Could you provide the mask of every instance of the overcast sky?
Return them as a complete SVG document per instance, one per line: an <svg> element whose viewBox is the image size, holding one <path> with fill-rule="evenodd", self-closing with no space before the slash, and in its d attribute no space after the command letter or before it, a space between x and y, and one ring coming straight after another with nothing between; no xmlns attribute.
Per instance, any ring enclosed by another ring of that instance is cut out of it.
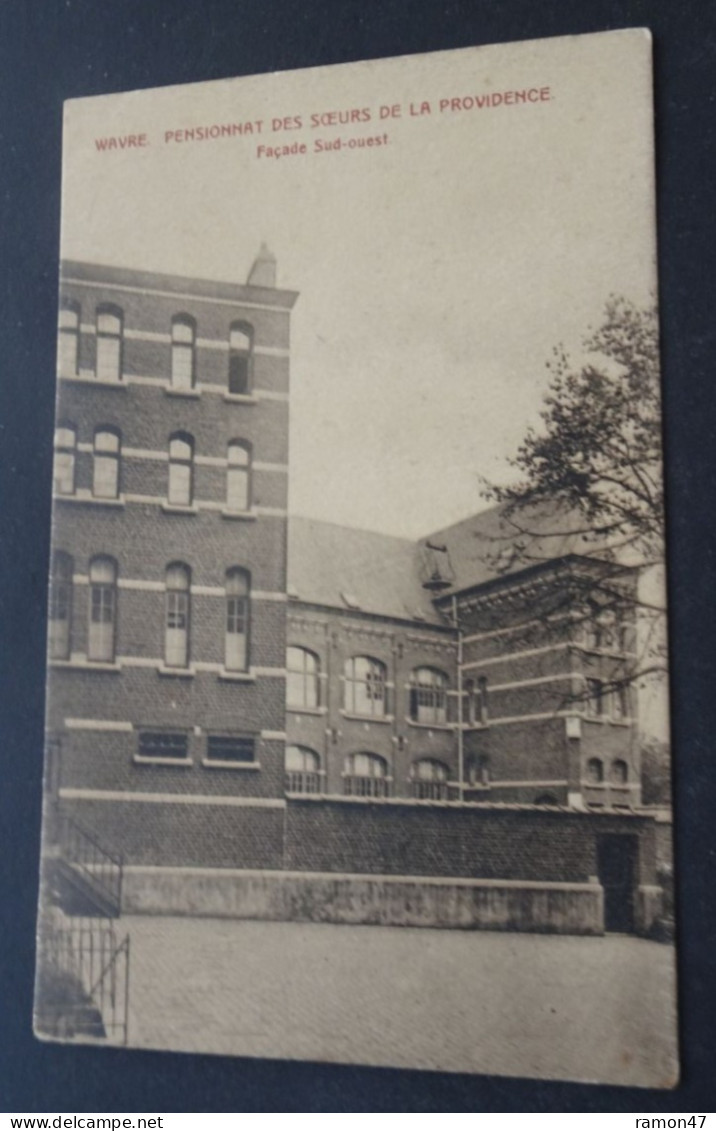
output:
<svg viewBox="0 0 716 1131"><path fill-rule="evenodd" d="M72 102L66 114L63 255L100 263L243 282L262 239L277 255L280 285L300 292L292 323L290 508L295 513L416 537L481 509L480 476L497 481L509 473L506 460L537 416L546 385L545 362L557 342L577 347L613 292L644 302L654 287L650 47L644 32L618 32L285 73ZM163 142L165 130L263 119L263 134L181 144ZM550 97L537 103L440 112L439 99L548 88ZM372 122L310 129L310 113L368 108ZM98 152L94 138L144 131L150 144L142 150ZM388 144L312 154L313 142L383 135ZM310 153L278 160L256 157L256 146L304 142ZM271 118L301 116L304 129L271 133ZM402 104L402 118L380 122L379 106ZM431 103L431 115L410 116L409 104Z"/></svg>

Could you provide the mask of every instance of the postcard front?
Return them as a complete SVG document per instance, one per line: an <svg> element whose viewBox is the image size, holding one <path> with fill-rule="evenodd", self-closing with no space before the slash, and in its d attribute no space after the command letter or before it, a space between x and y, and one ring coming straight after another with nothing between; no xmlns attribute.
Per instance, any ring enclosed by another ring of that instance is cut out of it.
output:
<svg viewBox="0 0 716 1131"><path fill-rule="evenodd" d="M48 673L47 762L35 1028L40 1037L165 1049L669 1087L677 1076L652 128L649 33L635 30L470 49L79 100L66 105Z"/></svg>

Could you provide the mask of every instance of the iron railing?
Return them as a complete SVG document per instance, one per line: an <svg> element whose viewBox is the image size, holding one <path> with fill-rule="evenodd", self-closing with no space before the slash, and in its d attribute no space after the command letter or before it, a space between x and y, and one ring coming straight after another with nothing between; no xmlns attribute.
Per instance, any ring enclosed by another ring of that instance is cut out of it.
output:
<svg viewBox="0 0 716 1131"><path fill-rule="evenodd" d="M90 899L94 896L99 913L112 917L118 917L121 912L123 859L104 848L93 835L65 812L59 811L56 816L57 823L56 834L61 858L65 865L68 878L77 882Z"/></svg>
<svg viewBox="0 0 716 1131"><path fill-rule="evenodd" d="M73 925L44 924L39 941L37 999L37 1024L41 1032L64 1039L91 1038L117 1044L126 1044L128 1036L129 936L118 941L113 924L90 919L81 921L67 919Z"/></svg>

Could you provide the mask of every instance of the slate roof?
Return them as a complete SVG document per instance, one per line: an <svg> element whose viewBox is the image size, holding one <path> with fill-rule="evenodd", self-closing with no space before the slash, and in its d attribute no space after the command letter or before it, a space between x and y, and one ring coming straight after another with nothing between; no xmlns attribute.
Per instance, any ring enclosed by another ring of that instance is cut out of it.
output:
<svg viewBox="0 0 716 1131"><path fill-rule="evenodd" d="M415 541L303 517L289 517L288 554L288 597L319 605L441 625L447 623L433 605L431 593L423 587L427 567L437 564L449 571L451 584L435 595L441 597L519 572L531 565L569 555L594 553L594 544L585 543L581 536L562 532L569 528L564 515L552 516L543 509L538 521L546 536L529 540L527 556L514 554L514 545L520 536L514 525L504 520L500 507L494 507ZM426 550L426 544L446 547L447 556ZM539 525L530 520L530 527Z"/></svg>
<svg viewBox="0 0 716 1131"><path fill-rule="evenodd" d="M420 545L410 540L312 519L292 516L289 520L288 551L288 597L310 603L439 625L446 623L433 607L429 592L422 588L419 574Z"/></svg>

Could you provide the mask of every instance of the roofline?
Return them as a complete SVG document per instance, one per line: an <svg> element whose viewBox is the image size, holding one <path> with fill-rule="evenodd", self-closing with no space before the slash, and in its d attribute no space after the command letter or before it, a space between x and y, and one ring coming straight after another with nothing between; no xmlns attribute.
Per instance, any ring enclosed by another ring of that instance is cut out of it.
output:
<svg viewBox="0 0 716 1131"><path fill-rule="evenodd" d="M453 626L405 616L401 617L395 614L374 612L366 609L358 609L309 601L300 598L288 597L288 615L298 608L322 612L338 613L342 615L368 619L395 622L424 630L432 629L442 633L454 635L456 631Z"/></svg>
<svg viewBox="0 0 716 1131"><path fill-rule="evenodd" d="M225 282L187 276L165 274L122 267L65 259L60 262L60 282L74 282L83 285L95 285L142 293L153 292L171 297L194 297L216 302L242 305L247 304L280 310L291 310L299 296L299 292L277 288Z"/></svg>
<svg viewBox="0 0 716 1131"><path fill-rule="evenodd" d="M561 556L534 563L521 569L466 586L460 589L455 588L435 599L436 605L441 606L456 597L470 595L477 592L486 593L509 587L511 583L519 584L534 576L538 576L542 573L555 572L566 566L578 564L587 564L599 568L614 564L604 559L575 554L567 554ZM637 573L639 567L620 564L619 571L631 576Z"/></svg>

